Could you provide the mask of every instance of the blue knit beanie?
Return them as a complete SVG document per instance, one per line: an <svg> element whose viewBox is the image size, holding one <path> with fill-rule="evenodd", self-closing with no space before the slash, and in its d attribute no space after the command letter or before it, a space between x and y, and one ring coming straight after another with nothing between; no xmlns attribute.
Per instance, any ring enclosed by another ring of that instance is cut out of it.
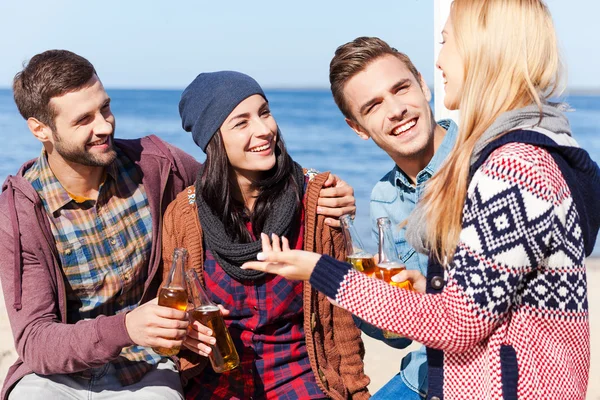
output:
<svg viewBox="0 0 600 400"><path fill-rule="evenodd" d="M258 94L266 99L264 92L258 83L252 78L247 75L233 71L220 71L209 73L200 73L183 92L179 105L179 111L182 121L182 126L184 130L191 133L196 144L205 152L210 140L237 105L250 96Z"/></svg>

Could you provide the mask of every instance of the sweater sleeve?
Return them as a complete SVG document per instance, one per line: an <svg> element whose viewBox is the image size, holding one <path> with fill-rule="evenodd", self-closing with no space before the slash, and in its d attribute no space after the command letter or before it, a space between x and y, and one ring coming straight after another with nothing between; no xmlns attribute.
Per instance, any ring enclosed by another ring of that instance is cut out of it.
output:
<svg viewBox="0 0 600 400"><path fill-rule="evenodd" d="M326 257L321 258L311 277L312 286L333 298L342 306L361 318L381 328L393 331L431 347L452 352L461 352L487 338L495 327L505 319L520 293L525 277L543 264L556 232L554 228L557 215L568 212L570 195L558 168L547 152L528 145L505 145L496 150L476 172L469 186L463 213L463 225L458 246L452 263L448 266L446 284L441 294L425 294L407 291L368 277L351 269L350 266Z"/></svg>
<svg viewBox="0 0 600 400"><path fill-rule="evenodd" d="M43 238L37 223L35 210L31 208L23 208L30 204L23 196L16 199L22 211L19 227L19 232L23 246L20 256L22 262L20 271L14 264L15 256L13 244L20 239L13 234L10 217L7 216L6 196L2 196L0 207L0 219L9 223L0 224L0 275L6 307L14 339L16 351L25 364L34 372L42 375L71 373L102 365L117 358L123 347L133 345L125 326L125 313L109 316L99 316L93 319L79 321L74 324L61 323L61 312L59 308L59 293L52 272L51 257L39 243ZM18 272L21 273L20 286L22 290L22 309L16 310L13 306ZM25 218L26 214L34 217Z"/></svg>

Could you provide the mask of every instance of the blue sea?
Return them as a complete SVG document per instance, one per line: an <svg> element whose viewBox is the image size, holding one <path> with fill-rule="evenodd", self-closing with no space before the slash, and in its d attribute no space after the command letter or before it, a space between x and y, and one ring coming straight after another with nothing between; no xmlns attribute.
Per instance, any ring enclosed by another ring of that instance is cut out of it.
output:
<svg viewBox="0 0 600 400"><path fill-rule="evenodd" d="M393 167L393 162L373 142L360 139L345 123L328 90L267 90L272 112L279 125L291 156L304 167L325 171L332 171L354 187L357 204L356 223L363 242L372 251L377 248L370 235L369 210L369 197L371 189L377 180ZM177 108L181 90L126 90L107 90L112 99L112 110L116 117L116 136L122 138L134 138L150 134L154 134L190 153L200 161L204 161L205 155L193 142L190 135L182 130ZM41 145L28 130L25 122L18 113L10 90L0 90L0 131L2 136L0 150L0 180L4 182L5 176L15 173L24 161L39 156ZM575 138L596 162L600 161L600 95L573 95L565 99L574 110L569 116ZM596 246L596 255L600 255L600 246Z"/></svg>

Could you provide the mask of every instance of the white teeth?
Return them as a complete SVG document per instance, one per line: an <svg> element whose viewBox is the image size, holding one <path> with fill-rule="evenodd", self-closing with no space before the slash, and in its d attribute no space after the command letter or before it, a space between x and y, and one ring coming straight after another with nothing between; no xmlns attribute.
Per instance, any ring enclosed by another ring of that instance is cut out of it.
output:
<svg viewBox="0 0 600 400"><path fill-rule="evenodd" d="M99 145L106 143L106 142L108 139L109 138L105 138L101 140L100 140L90 143L90 146L94 146Z"/></svg>
<svg viewBox="0 0 600 400"><path fill-rule="evenodd" d="M266 150L270 148L270 144L268 143L262 146L255 147L249 150L252 152L260 152Z"/></svg>
<svg viewBox="0 0 600 400"><path fill-rule="evenodd" d="M401 133L406 131L416 125L416 121L414 119L396 128L392 131L392 135L398 135Z"/></svg>

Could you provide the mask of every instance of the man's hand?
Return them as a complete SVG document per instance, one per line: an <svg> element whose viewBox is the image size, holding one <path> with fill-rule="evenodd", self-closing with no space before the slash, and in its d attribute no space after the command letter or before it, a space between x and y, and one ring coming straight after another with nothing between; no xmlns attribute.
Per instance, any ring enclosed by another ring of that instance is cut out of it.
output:
<svg viewBox="0 0 600 400"><path fill-rule="evenodd" d="M426 278L419 271L415 270L403 270L391 278L393 282L399 283L407 280L411 282L414 290L419 293L426 293Z"/></svg>
<svg viewBox="0 0 600 400"><path fill-rule="evenodd" d="M324 223L332 227L340 227L339 217L346 214L355 214L356 210L354 194L353 188L334 174L330 174L323 186L320 192L318 202L317 213L326 216Z"/></svg>
<svg viewBox="0 0 600 400"><path fill-rule="evenodd" d="M135 344L146 347L152 347L173 348L181 346L189 323L186 312L158 305L158 299L156 298L151 301L140 306L128 313L125 318L126 328L130 337Z"/></svg>
<svg viewBox="0 0 600 400"><path fill-rule="evenodd" d="M211 329L197 321L190 318L190 324L187 335L183 343L184 346L190 350L202 356L208 357L211 351L211 345L215 345L216 339L212 336L214 333ZM230 315L230 311L226 310L222 305L218 305L222 315L225 316Z"/></svg>

